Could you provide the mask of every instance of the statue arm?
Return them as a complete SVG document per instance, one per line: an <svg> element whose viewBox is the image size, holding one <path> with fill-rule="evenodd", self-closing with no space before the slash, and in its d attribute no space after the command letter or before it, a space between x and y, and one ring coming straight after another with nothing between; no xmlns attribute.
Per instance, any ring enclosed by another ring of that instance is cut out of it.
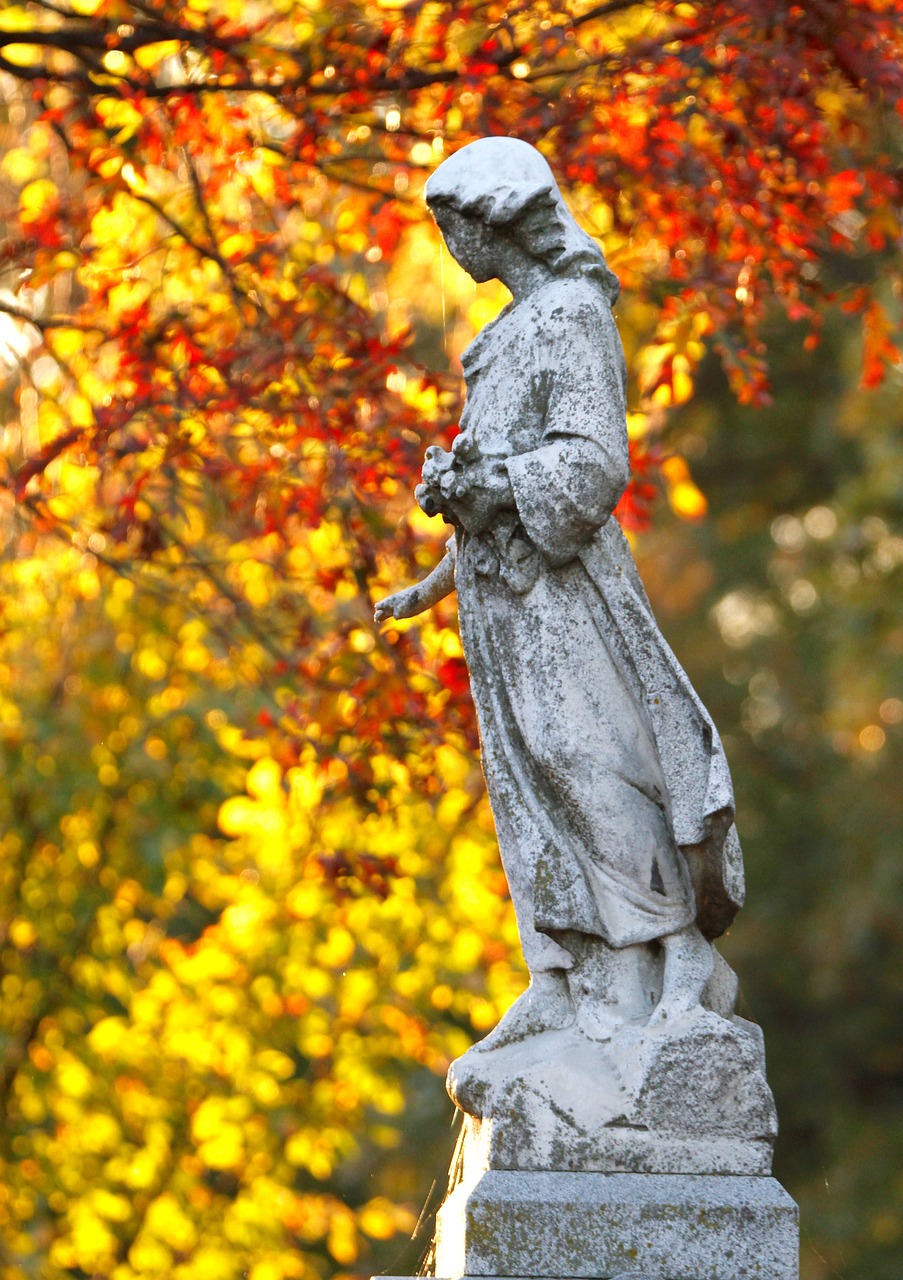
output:
<svg viewBox="0 0 903 1280"><path fill-rule="evenodd" d="M391 595L375 604L374 619L378 624L391 618L402 619L412 617L428 609L454 590L455 546L453 537L448 544L448 552L440 563L420 582Z"/></svg>
<svg viewBox="0 0 903 1280"><path fill-rule="evenodd" d="M551 564L560 565L574 558L582 546L608 519L630 479L626 429L625 369L620 341L608 304L600 299L598 303L585 303L571 313L550 318L548 329L536 337L541 360L540 378L548 388L541 447L508 460L507 469L521 522L531 540Z"/></svg>

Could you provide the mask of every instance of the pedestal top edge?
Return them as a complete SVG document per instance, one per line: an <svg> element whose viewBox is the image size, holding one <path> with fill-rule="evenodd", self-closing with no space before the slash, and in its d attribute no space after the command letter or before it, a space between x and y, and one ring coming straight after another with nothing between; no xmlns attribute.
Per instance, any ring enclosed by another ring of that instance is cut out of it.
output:
<svg viewBox="0 0 903 1280"><path fill-rule="evenodd" d="M785 1208L796 1207L792 1198L777 1180L769 1175L735 1174L588 1172L538 1172L489 1169L467 1184L466 1195L489 1196L495 1199L559 1201L579 1199L658 1201L664 1198L683 1201L736 1203L740 1201Z"/></svg>

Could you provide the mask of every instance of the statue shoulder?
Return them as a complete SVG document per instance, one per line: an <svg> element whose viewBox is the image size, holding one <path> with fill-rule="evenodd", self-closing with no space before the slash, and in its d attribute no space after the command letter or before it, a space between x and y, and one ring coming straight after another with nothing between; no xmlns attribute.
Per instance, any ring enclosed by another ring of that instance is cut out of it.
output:
<svg viewBox="0 0 903 1280"><path fill-rule="evenodd" d="M617 331L609 301L596 282L578 277L557 279L538 292L531 301L531 322L538 350L553 362L565 355L570 359L579 359L585 351L603 349L616 341Z"/></svg>

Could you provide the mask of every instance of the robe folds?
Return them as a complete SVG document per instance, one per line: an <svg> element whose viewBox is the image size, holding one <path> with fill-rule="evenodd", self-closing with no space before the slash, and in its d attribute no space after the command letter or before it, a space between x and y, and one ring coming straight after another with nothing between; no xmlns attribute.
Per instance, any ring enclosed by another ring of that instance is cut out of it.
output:
<svg viewBox="0 0 903 1280"><path fill-rule="evenodd" d="M517 509L499 510L489 528L479 533L456 530L456 580L462 637L479 721L484 771L527 964L532 970L571 966L571 958L558 939L565 930L591 934L616 947L656 940L697 921L705 936L715 938L727 927L743 900L743 874L729 770L716 729L655 621L626 540L611 514L625 487L628 475L623 353L609 302L589 278L557 278L506 310L481 332L462 357L468 395L455 452L462 458L499 457L507 469Z"/></svg>

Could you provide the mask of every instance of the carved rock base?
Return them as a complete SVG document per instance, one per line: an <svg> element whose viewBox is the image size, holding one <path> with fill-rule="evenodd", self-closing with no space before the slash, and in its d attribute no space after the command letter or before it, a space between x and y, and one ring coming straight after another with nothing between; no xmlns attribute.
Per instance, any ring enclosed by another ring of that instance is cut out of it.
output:
<svg viewBox="0 0 903 1280"><path fill-rule="evenodd" d="M435 1275L452 1280L467 1277L591 1278L595 1280L774 1280L798 1280L798 1209L776 1180L767 1177L687 1175L524 1173L491 1170L469 1185L463 1182L446 1200L437 1217Z"/></svg>
<svg viewBox="0 0 903 1280"><path fill-rule="evenodd" d="M608 1043L589 1040L577 1028L547 1032L493 1051L472 1050L451 1065L448 1091L466 1115L460 1157L467 1179L487 1170L768 1175L777 1125L774 1104L765 1076L761 1031L751 1023L698 1009L667 1026L626 1028Z"/></svg>

